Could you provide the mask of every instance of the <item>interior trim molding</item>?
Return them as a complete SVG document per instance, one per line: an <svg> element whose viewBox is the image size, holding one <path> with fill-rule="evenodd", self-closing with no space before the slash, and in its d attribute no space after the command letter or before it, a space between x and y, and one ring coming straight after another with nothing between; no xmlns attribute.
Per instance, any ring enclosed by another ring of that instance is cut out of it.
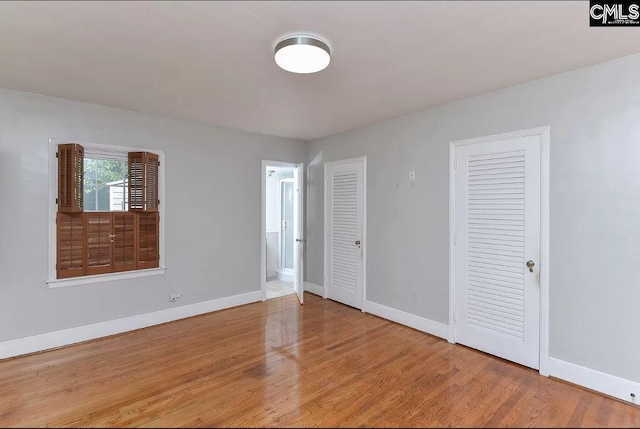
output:
<svg viewBox="0 0 640 429"><path fill-rule="evenodd" d="M226 297L139 315L43 334L7 341L0 343L0 359L4 359L61 347L77 343L109 336L144 328L207 313L260 301L262 300L262 290Z"/></svg>
<svg viewBox="0 0 640 429"><path fill-rule="evenodd" d="M639 383L602 372L550 357L545 365L549 371L550 376L590 389L635 405L640 405L640 383ZM635 398L630 395L635 393Z"/></svg>
<svg viewBox="0 0 640 429"><path fill-rule="evenodd" d="M440 338L447 339L449 331L449 326L441 323L386 306L366 300L363 303L363 311L412 328Z"/></svg>
<svg viewBox="0 0 640 429"><path fill-rule="evenodd" d="M327 298L325 296L325 287L323 286L317 285L317 284L305 281L304 284L304 290L319 296L323 298Z"/></svg>

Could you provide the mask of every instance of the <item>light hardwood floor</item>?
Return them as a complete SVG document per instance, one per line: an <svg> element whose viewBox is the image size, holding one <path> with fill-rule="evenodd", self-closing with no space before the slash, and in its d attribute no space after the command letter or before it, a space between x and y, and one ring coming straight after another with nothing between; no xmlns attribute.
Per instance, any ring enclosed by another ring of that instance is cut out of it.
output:
<svg viewBox="0 0 640 429"><path fill-rule="evenodd" d="M431 336L307 293L302 307L293 295L196 317L44 353L0 362L0 426L138 426L142 427L199 426L513 426L640 426L640 409L560 381L540 376L537 372Z"/></svg>

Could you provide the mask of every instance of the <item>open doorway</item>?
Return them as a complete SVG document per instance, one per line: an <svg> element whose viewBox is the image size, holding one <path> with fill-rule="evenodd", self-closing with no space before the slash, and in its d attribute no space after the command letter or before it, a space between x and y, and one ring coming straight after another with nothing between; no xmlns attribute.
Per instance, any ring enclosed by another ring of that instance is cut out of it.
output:
<svg viewBox="0 0 640 429"><path fill-rule="evenodd" d="M301 304L303 300L302 271L302 256L304 240L302 232L302 164L271 161L262 161L262 271L261 276L263 299L272 299L296 293Z"/></svg>

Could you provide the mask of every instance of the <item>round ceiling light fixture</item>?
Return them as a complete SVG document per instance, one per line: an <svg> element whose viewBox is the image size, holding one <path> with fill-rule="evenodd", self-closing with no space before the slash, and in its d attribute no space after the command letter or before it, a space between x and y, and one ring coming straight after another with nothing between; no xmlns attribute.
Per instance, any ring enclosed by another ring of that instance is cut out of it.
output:
<svg viewBox="0 0 640 429"><path fill-rule="evenodd" d="M297 35L288 37L277 44L275 48L275 61L279 67L287 71L295 73L306 74L318 72L326 68L330 62L330 50L327 44L320 40L310 36Z"/></svg>

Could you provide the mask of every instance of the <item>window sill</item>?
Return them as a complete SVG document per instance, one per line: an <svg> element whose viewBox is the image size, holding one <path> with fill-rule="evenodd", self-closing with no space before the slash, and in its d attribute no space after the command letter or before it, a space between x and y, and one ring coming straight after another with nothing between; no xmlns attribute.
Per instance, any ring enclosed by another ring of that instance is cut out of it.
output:
<svg viewBox="0 0 640 429"><path fill-rule="evenodd" d="M160 275L164 274L166 267L147 269L105 274L59 279L48 280L47 282L49 289L56 288L74 286L120 280Z"/></svg>

